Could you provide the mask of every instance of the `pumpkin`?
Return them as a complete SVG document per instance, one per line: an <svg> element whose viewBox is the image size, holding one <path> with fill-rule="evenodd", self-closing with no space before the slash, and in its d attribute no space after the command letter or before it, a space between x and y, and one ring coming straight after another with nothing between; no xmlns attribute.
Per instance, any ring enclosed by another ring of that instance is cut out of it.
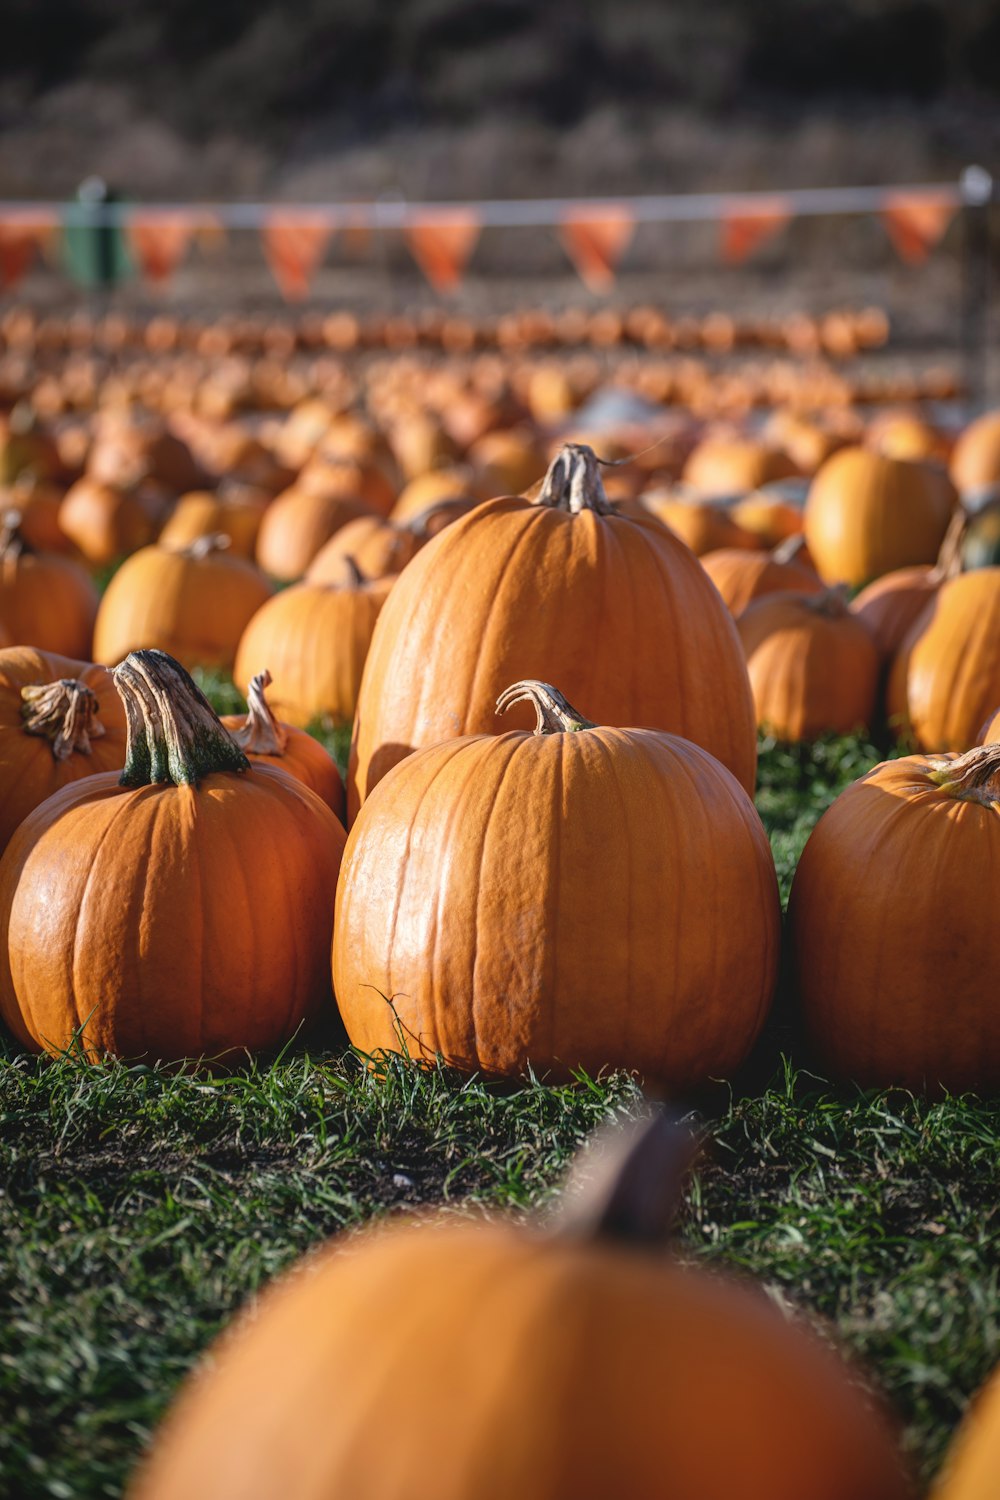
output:
<svg viewBox="0 0 1000 1500"><path fill-rule="evenodd" d="M111 580L100 603L94 634L94 659L112 666L136 648L155 648L176 656L185 665L232 669L240 637L251 618L272 593L271 585L251 563L228 552L228 536L208 536L177 552L159 544L144 549L127 559Z"/></svg>
<svg viewBox="0 0 1000 1500"><path fill-rule="evenodd" d="M775 593L751 603L737 619L737 628L746 656L758 725L784 741L812 740L827 732L847 734L873 722L878 686L878 654L867 629L850 613L843 591L834 589L812 594Z"/></svg>
<svg viewBox="0 0 1000 1500"><path fill-rule="evenodd" d="M909 631L943 583L961 570L963 542L968 523L966 514L959 509L953 517L935 564L897 569L874 580L851 601L850 610L865 625L872 637L883 663L891 662Z"/></svg>
<svg viewBox="0 0 1000 1500"><path fill-rule="evenodd" d="M251 676L254 665L266 660L273 675L272 702L284 720L302 727L325 715L337 723L351 723L354 716L363 670L378 617L394 579L366 580L355 567L353 581L346 585L305 582L281 591L261 607L247 625L240 640L235 660L235 677L240 682Z"/></svg>
<svg viewBox="0 0 1000 1500"><path fill-rule="evenodd" d="M658 1114L640 1130L589 1147L554 1227L457 1216L369 1227L319 1250L302 1271L284 1276L220 1338L203 1369L188 1381L129 1492L132 1500L306 1500L345 1496L358 1500L599 1500L610 1495L676 1500L904 1500L911 1495L891 1427L837 1354L750 1283L686 1264L664 1253L691 1150L684 1137ZM725 1409L727 1441L718 1441L719 1410Z"/></svg>
<svg viewBox="0 0 1000 1500"><path fill-rule="evenodd" d="M912 735L921 749L964 751L977 743L979 728L1000 700L1000 566L964 573L943 583L909 630L891 666L887 690L887 707L890 720Z"/></svg>
<svg viewBox="0 0 1000 1500"><path fill-rule="evenodd" d="M27 647L0 649L0 850L27 814L65 784L91 774L122 768L125 756L125 715L107 668Z"/></svg>
<svg viewBox="0 0 1000 1500"><path fill-rule="evenodd" d="M755 784L756 746L751 695L733 624L715 588L689 550L652 518L622 517L605 497L594 453L584 446L567 446L554 461L536 502L513 496L483 503L435 536L400 574L375 629L358 703L348 782L349 819L384 774L411 750L465 734L495 731L491 703L507 684L534 671L560 677L565 691L593 705L592 711L605 723L639 723L683 734L716 755L748 790Z"/></svg>
<svg viewBox="0 0 1000 1500"><path fill-rule="evenodd" d="M26 403L18 402L11 411L0 416L0 485L10 486L24 473L42 481L60 477L62 466L54 439L42 428L35 410Z"/></svg>
<svg viewBox="0 0 1000 1500"><path fill-rule="evenodd" d="M866 446L889 457L910 460L947 461L949 446L942 433L917 411L902 409L890 410L878 414L869 425L865 439Z"/></svg>
<svg viewBox="0 0 1000 1500"><path fill-rule="evenodd" d="M824 463L811 484L805 508L805 535L811 556L823 581L859 586L890 571L914 564L933 563L943 542L956 500L944 477L927 465L892 458L857 447L842 449Z"/></svg>
<svg viewBox="0 0 1000 1500"><path fill-rule="evenodd" d="M259 529L256 548L256 562L264 572L281 581L291 582L300 579L322 547L339 529L355 519L373 516L373 510L360 499L340 495L324 496L293 487L277 497L264 513Z"/></svg>
<svg viewBox="0 0 1000 1500"><path fill-rule="evenodd" d="M185 442L157 421L138 418L131 414L104 414L98 424L93 445L88 453L87 474L98 486L129 492L145 480L157 481L174 494L195 490L203 486L206 476Z"/></svg>
<svg viewBox="0 0 1000 1500"><path fill-rule="evenodd" d="M981 730L978 741L981 744L996 743L1000 742L1000 706L992 712Z"/></svg>
<svg viewBox="0 0 1000 1500"><path fill-rule="evenodd" d="M960 435L953 450L950 465L950 475L960 493L964 495L993 485L1000 481L1000 410L985 413L968 425Z"/></svg>
<svg viewBox="0 0 1000 1500"><path fill-rule="evenodd" d="M737 524L724 507L705 501L695 500L672 491L664 493L651 489L641 496L641 504L699 557L713 551L741 549L751 551L760 549L761 542L758 536Z"/></svg>
<svg viewBox="0 0 1000 1500"><path fill-rule="evenodd" d="M473 507L472 500L456 499L437 503L407 522L401 523L375 516L366 516L347 523L323 546L310 563L305 575L308 582L350 584L354 578L351 568L351 560L364 577L375 579L399 573L432 535Z"/></svg>
<svg viewBox="0 0 1000 1500"><path fill-rule="evenodd" d="M931 1495L931 1500L995 1500L1000 1463L1000 1370L997 1370L973 1399L946 1455L944 1466Z"/></svg>
<svg viewBox="0 0 1000 1500"><path fill-rule="evenodd" d="M81 479L68 490L60 506L58 518L60 528L93 567L105 567L151 543L155 530L151 516L135 492L119 489L88 476Z"/></svg>
<svg viewBox="0 0 1000 1500"><path fill-rule="evenodd" d="M781 484L751 493L729 507L729 514L736 524L757 537L761 546L774 547L803 533L803 509L784 496Z"/></svg>
<svg viewBox="0 0 1000 1500"><path fill-rule="evenodd" d="M253 764L262 763L274 765L286 771L308 787L327 804L343 823L345 816L345 790L338 768L323 746L312 736L300 729L277 720L265 698L265 691L273 681L267 669L251 678L248 690L248 711L246 715L224 716L221 721L235 742Z"/></svg>
<svg viewBox="0 0 1000 1500"><path fill-rule="evenodd" d="M96 588L84 569L74 560L55 553L35 552L20 530L20 512L9 509L0 519L0 620L12 644L31 645L77 659L89 659L98 599Z"/></svg>
<svg viewBox="0 0 1000 1500"><path fill-rule="evenodd" d="M876 1088L891 1085L995 1092L1000 1086L1000 956L993 924L1000 851L1000 747L992 745L955 757L912 756L884 763L844 791L815 827L797 866L788 907L801 1014L819 1065L833 1076Z"/></svg>
<svg viewBox="0 0 1000 1500"><path fill-rule="evenodd" d="M704 498L720 499L757 490L763 485L794 476L798 473L797 466L784 452L760 442L737 437L710 436L702 440L689 455L682 472L682 480Z"/></svg>
<svg viewBox="0 0 1000 1500"><path fill-rule="evenodd" d="M402 489L391 513L392 522L399 524L410 521L440 502L465 499L472 505L476 503L472 490L472 474L470 469L458 467L450 467L432 471L411 481Z"/></svg>
<svg viewBox="0 0 1000 1500"><path fill-rule="evenodd" d="M265 492L238 484L225 492L194 491L180 497L160 533L159 544L178 552L207 536L222 535L228 536L233 554L249 560L253 558L257 537L268 499Z"/></svg>
<svg viewBox="0 0 1000 1500"><path fill-rule="evenodd" d="M545 453L529 432L515 429L486 432L469 447L467 459L474 469L474 493L484 500L507 494L521 494L544 475L546 467Z"/></svg>
<svg viewBox="0 0 1000 1500"><path fill-rule="evenodd" d="M750 551L743 549L721 549L705 554L701 559L703 567L718 589L731 613L737 618L747 606L759 598L779 592L803 594L823 592L823 585L813 570L791 557L784 561L780 548L775 552Z"/></svg>
<svg viewBox="0 0 1000 1500"><path fill-rule="evenodd" d="M344 456L337 451L325 452L321 448L300 471L294 485L295 491L328 500L337 499L363 503L368 509L386 517L392 509L396 498L397 488L385 467L374 458Z"/></svg>
<svg viewBox="0 0 1000 1500"><path fill-rule="evenodd" d="M29 472L23 472L0 499L0 509L16 509L21 514L21 533L27 544L36 551L72 553L72 543L62 530L59 521L59 513L66 490L62 484L37 479Z"/></svg>
<svg viewBox="0 0 1000 1500"><path fill-rule="evenodd" d="M414 755L395 768L365 804L351 832L338 899L334 961L335 992L351 1041L367 1054L382 1047L444 1058L459 1068L513 1077L529 1066L565 1079L577 1068L628 1067L679 1090L734 1071L748 1054L768 1010L776 977L780 919L773 863L756 811L734 777L701 748L668 733L595 727L546 684L523 681L500 695L500 712L523 700L537 711L537 731L453 738ZM591 879L596 858L605 876Z"/></svg>
<svg viewBox="0 0 1000 1500"><path fill-rule="evenodd" d="M18 827L0 863L0 1014L20 1044L34 1051L79 1047L84 1055L171 1059L280 1045L321 1008L329 992L328 962L334 895L344 841L343 829L330 809L298 780L271 765L252 768L181 666L160 651L132 653L113 673L129 721L125 771L85 777L49 797Z"/></svg>

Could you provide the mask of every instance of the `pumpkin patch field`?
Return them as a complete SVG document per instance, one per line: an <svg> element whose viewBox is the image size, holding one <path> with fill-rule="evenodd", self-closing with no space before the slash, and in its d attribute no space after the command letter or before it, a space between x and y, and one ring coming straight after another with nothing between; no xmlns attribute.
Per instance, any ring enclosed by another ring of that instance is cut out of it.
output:
<svg viewBox="0 0 1000 1500"><path fill-rule="evenodd" d="M58 318L15 308L0 321L0 1493L11 1497L258 1500L572 1500L620 1493L667 1500L980 1500L1000 1493L997 1399L1000 1335L1000 412L970 422L956 384L938 370L894 376L851 361L888 336L877 309L840 310L835 349L817 322L806 354L762 324L714 341L641 306L569 319L536 307L506 318Z"/></svg>

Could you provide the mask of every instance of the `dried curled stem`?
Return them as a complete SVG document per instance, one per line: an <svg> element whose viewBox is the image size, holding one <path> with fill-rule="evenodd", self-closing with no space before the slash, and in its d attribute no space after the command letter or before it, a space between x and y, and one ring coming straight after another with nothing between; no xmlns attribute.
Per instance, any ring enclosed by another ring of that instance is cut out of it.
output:
<svg viewBox="0 0 1000 1500"><path fill-rule="evenodd" d="M597 1152L588 1151L577 1158L570 1175L566 1200L558 1224L559 1232L574 1239L611 1240L638 1248L655 1249L666 1244L681 1201L684 1180L697 1153L697 1144L689 1130L667 1114L660 1111L629 1133L612 1126L596 1136Z"/></svg>
<svg viewBox="0 0 1000 1500"><path fill-rule="evenodd" d="M615 509L605 493L599 470L597 457L590 447L584 444L568 443L560 450L550 465L535 503L541 506L560 509L576 514L588 510L604 515L615 515Z"/></svg>
<svg viewBox="0 0 1000 1500"><path fill-rule="evenodd" d="M137 787L161 783L196 786L201 778L215 772L249 770L251 765L184 668L164 651L150 649L133 652L113 671L113 679L124 704L127 721L126 764L120 779L123 786Z"/></svg>
<svg viewBox="0 0 1000 1500"><path fill-rule="evenodd" d="M26 686L21 689L23 726L26 733L49 739L54 759L59 761L68 760L73 753L91 755L91 741L104 735L105 728L98 718L99 702L95 694L83 682L73 679L61 679L50 683Z"/></svg>
<svg viewBox="0 0 1000 1500"><path fill-rule="evenodd" d="M1000 801L1000 742L976 747L952 760L930 760L930 779L960 800L976 801L988 806Z"/></svg>
<svg viewBox="0 0 1000 1500"><path fill-rule="evenodd" d="M530 702L536 710L535 735L568 732L578 732L596 727L594 723L582 717L554 687L536 680L523 680L507 688L496 701L497 714L503 714L517 702Z"/></svg>
<svg viewBox="0 0 1000 1500"><path fill-rule="evenodd" d="M287 730L275 717L265 698L265 691L272 681L271 673L266 669L253 677L248 689L248 712L242 728L230 731L232 739L247 754L279 756L284 754L288 739Z"/></svg>

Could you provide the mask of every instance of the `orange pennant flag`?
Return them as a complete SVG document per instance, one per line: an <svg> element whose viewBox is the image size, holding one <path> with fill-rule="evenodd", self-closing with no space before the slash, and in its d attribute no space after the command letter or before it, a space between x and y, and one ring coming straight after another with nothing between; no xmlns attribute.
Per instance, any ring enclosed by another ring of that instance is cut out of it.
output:
<svg viewBox="0 0 1000 1500"><path fill-rule="evenodd" d="M417 264L434 289L440 293L451 292L458 287L480 236L481 224L479 216L471 209L457 208L453 210L439 210L432 216L423 216L408 223L404 229L405 238Z"/></svg>
<svg viewBox="0 0 1000 1500"><path fill-rule="evenodd" d="M37 252L48 248L58 228L58 221L55 215L31 210L12 213L0 220L0 289L13 288L19 283L30 268Z"/></svg>
<svg viewBox="0 0 1000 1500"><path fill-rule="evenodd" d="M957 204L946 197L900 193L886 194L881 214L882 219L892 244L902 259L909 264L921 264L945 234L957 209Z"/></svg>
<svg viewBox="0 0 1000 1500"><path fill-rule="evenodd" d="M131 214L125 226L128 245L146 280L156 286L163 286L169 281L186 253L195 228L187 216L177 213L146 210Z"/></svg>
<svg viewBox="0 0 1000 1500"><path fill-rule="evenodd" d="M724 209L721 219L721 250L723 258L728 264L736 265L744 262L754 251L776 235L791 220L791 212L784 199L776 198L760 202L751 209Z"/></svg>
<svg viewBox="0 0 1000 1500"><path fill-rule="evenodd" d="M262 241L265 258L284 298L291 301L300 301L308 296L312 279L321 261L335 229L328 216L306 218L301 215L273 214L262 229Z"/></svg>
<svg viewBox="0 0 1000 1500"><path fill-rule="evenodd" d="M559 230L563 245L585 285L594 293L605 293L614 286L616 269L632 238L635 222L633 212L621 205L610 204L584 210L570 210L564 217Z"/></svg>

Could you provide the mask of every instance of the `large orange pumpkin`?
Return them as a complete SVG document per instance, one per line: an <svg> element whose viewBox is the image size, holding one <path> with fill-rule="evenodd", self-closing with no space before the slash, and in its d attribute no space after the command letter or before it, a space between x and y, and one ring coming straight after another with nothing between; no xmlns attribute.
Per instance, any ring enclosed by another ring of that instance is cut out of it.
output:
<svg viewBox="0 0 1000 1500"><path fill-rule="evenodd" d="M836 1353L752 1285L681 1263L664 1253L687 1158L660 1117L635 1136L586 1152L588 1188L569 1195L556 1229L456 1218L370 1229L332 1244L267 1291L261 1305L222 1336L205 1368L189 1381L130 1492L131 1500L457 1500L599 1500L614 1496L669 1500L907 1500L911 1492L889 1424Z"/></svg>
<svg viewBox="0 0 1000 1500"><path fill-rule="evenodd" d="M337 766L322 745L307 732L277 720L264 694L273 680L267 669L253 676L248 689L248 711L245 716L237 715L224 716L221 722L253 765L258 762L274 765L286 771L314 791L343 822L346 810L345 788Z"/></svg>
<svg viewBox="0 0 1000 1500"><path fill-rule="evenodd" d="M76 1044L87 1054L169 1059L280 1045L321 1008L329 990L329 955L334 895L344 841L343 829L330 809L296 779L271 766L252 768L180 665L160 651L131 654L113 673L129 719L125 771L91 776L63 788L29 815L14 835L0 863L0 1014L19 1042L32 1050L60 1051Z"/></svg>
<svg viewBox="0 0 1000 1500"><path fill-rule="evenodd" d="M802 1014L820 1065L835 1076L873 1087L895 1085L995 1092L1000 1086L1000 949L996 943L993 915L1000 855L1000 747L992 745L956 758L913 756L883 763L842 794L815 827L797 867L789 903L789 921Z"/></svg>
<svg viewBox="0 0 1000 1500"><path fill-rule="evenodd" d="M729 772L698 746L665 732L596 728L546 684L526 681L503 693L499 709L524 701L537 710L537 730L450 739L403 761L367 801L351 832L338 898L334 961L335 993L351 1039L363 1052L404 1047L417 1055L442 1055L457 1066L511 1076L528 1066L566 1078L577 1068L628 1067L679 1089L733 1073L749 1052L769 1007L775 981L779 936L777 888L769 846L749 798Z"/></svg>
<svg viewBox="0 0 1000 1500"><path fill-rule="evenodd" d="M826 732L848 733L870 724L875 712L878 683L878 654L866 628L851 615L841 590L828 590L818 594L775 593L750 604L737 619L737 629L746 654L758 725L785 741L811 740Z"/></svg>
<svg viewBox="0 0 1000 1500"><path fill-rule="evenodd" d="M29 812L67 783L95 773L122 768L125 756L126 724L122 706L107 668L26 647L0 649L0 850Z"/></svg>
<svg viewBox="0 0 1000 1500"><path fill-rule="evenodd" d="M35 552L27 543L20 529L20 513L15 510L5 512L0 523L0 621L12 644L29 645L77 659L89 659L98 599L96 588L85 570L74 560L55 553Z"/></svg>
<svg viewBox="0 0 1000 1500"><path fill-rule="evenodd" d="M822 465L810 488L805 510L805 537L820 576L827 582L862 585L897 568L935 561L949 524L956 497L945 479L928 465L891 458L856 446L838 451Z"/></svg>
<svg viewBox="0 0 1000 1500"><path fill-rule="evenodd" d="M891 667L887 690L888 717L903 731L911 733L921 749L964 751L977 743L982 723L1000 701L1000 567L988 567L960 575L942 584L908 632Z"/></svg>
<svg viewBox="0 0 1000 1500"><path fill-rule="evenodd" d="M624 517L605 499L594 453L585 447L568 447L555 459L537 502L507 497L484 503L436 536L408 565L393 589L374 633L359 700L348 785L349 818L384 774L411 750L466 733L495 732L492 703L509 682L527 677L558 678L567 695L587 704L602 723L639 723L683 734L716 755L748 790L755 784L756 745L751 694L732 620L696 558L654 519Z"/></svg>
<svg viewBox="0 0 1000 1500"><path fill-rule="evenodd" d="M351 723L357 704L364 667L378 617L394 579L365 580L358 574L350 584L340 585L306 582L283 590L265 603L248 623L239 642L234 669L236 681L246 681L260 662L267 662L273 679L272 703L285 721L304 727L318 717L328 716L336 723Z"/></svg>
<svg viewBox="0 0 1000 1500"><path fill-rule="evenodd" d="M995 1500L1000 1469L1000 1368L974 1397L947 1454L944 1466L931 1495L931 1500Z"/></svg>
<svg viewBox="0 0 1000 1500"><path fill-rule="evenodd" d="M174 654L186 667L202 666L232 669L240 636L255 613L273 592L265 576L247 560L229 553L227 536L208 536L177 552L159 544L141 550L126 561L111 580L100 603L94 634L94 659L112 666L136 649L153 648Z"/></svg>

